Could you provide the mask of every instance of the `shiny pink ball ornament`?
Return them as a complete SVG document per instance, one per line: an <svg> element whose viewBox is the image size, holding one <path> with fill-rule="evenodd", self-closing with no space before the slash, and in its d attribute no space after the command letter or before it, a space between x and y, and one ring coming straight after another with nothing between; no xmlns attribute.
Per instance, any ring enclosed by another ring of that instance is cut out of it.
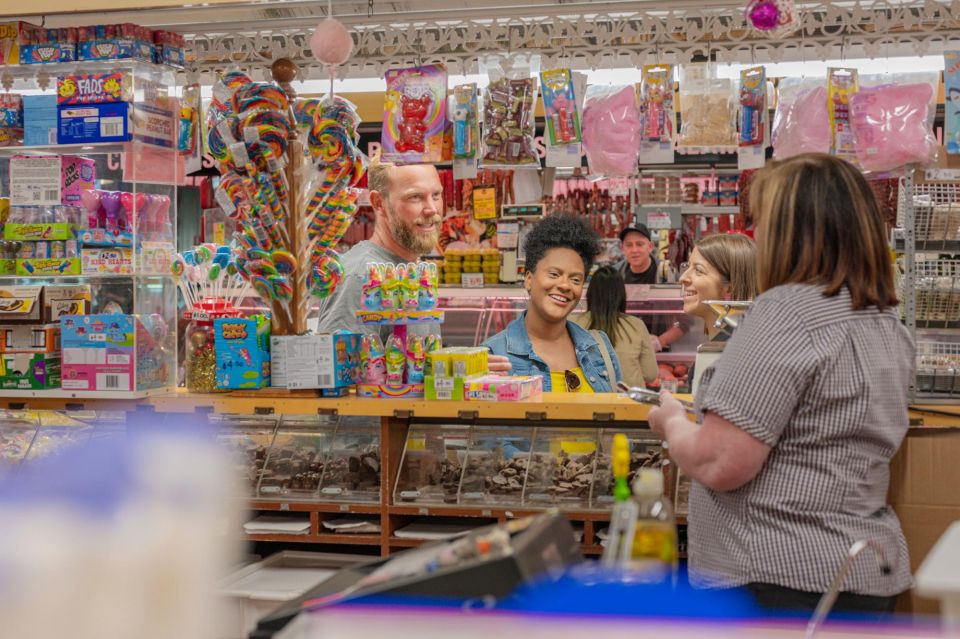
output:
<svg viewBox="0 0 960 639"><path fill-rule="evenodd" d="M780 24L781 20L781 11L774 0L753 0L747 7L747 16L752 26L761 31L770 31L777 28Z"/></svg>

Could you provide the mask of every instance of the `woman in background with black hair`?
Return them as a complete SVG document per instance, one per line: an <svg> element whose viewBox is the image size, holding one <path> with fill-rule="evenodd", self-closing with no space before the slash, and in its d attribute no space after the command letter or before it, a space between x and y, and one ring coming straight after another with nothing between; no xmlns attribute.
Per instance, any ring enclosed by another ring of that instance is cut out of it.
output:
<svg viewBox="0 0 960 639"><path fill-rule="evenodd" d="M658 370L656 357L647 327L641 319L626 314L626 290L624 281L617 269L608 266L598 268L591 278L586 297L588 312L574 317L573 321L585 329L602 331L608 336L620 363L623 381L631 386L642 388L657 379Z"/></svg>
<svg viewBox="0 0 960 639"><path fill-rule="evenodd" d="M526 270L524 284L529 296L528 310L501 332L482 344L494 355L507 356L514 375L539 375L543 377L543 391L548 392L614 392L621 374L617 357L607 336L598 331L588 331L567 319L579 303L587 276L600 249L598 238L594 231L578 218L562 215L552 215L541 220L531 231L524 242Z"/></svg>

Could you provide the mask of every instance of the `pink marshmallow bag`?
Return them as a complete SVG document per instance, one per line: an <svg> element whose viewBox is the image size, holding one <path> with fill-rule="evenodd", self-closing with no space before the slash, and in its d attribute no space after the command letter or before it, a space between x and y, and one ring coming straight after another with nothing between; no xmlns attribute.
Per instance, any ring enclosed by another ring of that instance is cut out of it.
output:
<svg viewBox="0 0 960 639"><path fill-rule="evenodd" d="M851 123L854 136L857 160L863 170L873 172L886 172L913 164L926 164L935 159L937 143L931 129L930 121L933 87L927 83L887 84L862 88L850 98Z"/></svg>
<svg viewBox="0 0 960 639"><path fill-rule="evenodd" d="M639 153L641 122L636 90L633 85L610 86L593 85L587 88L582 124L583 147L586 152L591 173L612 176L629 176L636 172Z"/></svg>
<svg viewBox="0 0 960 639"><path fill-rule="evenodd" d="M804 153L830 153L831 134L828 105L828 95L825 80L821 79L792 81L786 78L781 84L780 96L772 130L772 142L775 159L783 159Z"/></svg>

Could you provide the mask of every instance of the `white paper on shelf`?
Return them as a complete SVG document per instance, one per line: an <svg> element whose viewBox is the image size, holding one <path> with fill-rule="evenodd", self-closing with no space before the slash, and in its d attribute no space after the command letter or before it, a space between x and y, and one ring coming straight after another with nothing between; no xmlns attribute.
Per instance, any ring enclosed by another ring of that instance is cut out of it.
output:
<svg viewBox="0 0 960 639"><path fill-rule="evenodd" d="M340 533L373 534L381 532L380 524L373 520L367 519L343 518L327 520L322 521L324 527L335 532Z"/></svg>
<svg viewBox="0 0 960 639"><path fill-rule="evenodd" d="M605 540L609 537L609 533L608 528L604 528L598 531L597 530L596 536L598 539Z"/></svg>
<svg viewBox="0 0 960 639"><path fill-rule="evenodd" d="M61 180L62 166L59 156L30 156L12 158L10 162L10 204L15 206L22 205L61 205Z"/></svg>
<svg viewBox="0 0 960 639"><path fill-rule="evenodd" d="M403 539L436 540L453 539L465 535L473 530L478 526L468 523L446 523L423 521L417 521L395 531L395 537Z"/></svg>
<svg viewBox="0 0 960 639"><path fill-rule="evenodd" d="M308 534L310 530L310 523L309 519L293 519L285 517L262 516L243 524L244 532L248 534L269 533L300 534Z"/></svg>

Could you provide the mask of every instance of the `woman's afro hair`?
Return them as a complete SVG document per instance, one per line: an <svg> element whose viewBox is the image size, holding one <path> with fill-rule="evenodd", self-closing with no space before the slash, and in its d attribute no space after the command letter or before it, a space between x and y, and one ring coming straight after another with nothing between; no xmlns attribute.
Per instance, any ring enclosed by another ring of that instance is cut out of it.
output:
<svg viewBox="0 0 960 639"><path fill-rule="evenodd" d="M583 261L586 275L591 271L594 260L601 250L598 234L580 218L564 214L546 216L534 226L525 239L524 244L526 270L533 273L539 262L551 248L569 248L578 253Z"/></svg>

